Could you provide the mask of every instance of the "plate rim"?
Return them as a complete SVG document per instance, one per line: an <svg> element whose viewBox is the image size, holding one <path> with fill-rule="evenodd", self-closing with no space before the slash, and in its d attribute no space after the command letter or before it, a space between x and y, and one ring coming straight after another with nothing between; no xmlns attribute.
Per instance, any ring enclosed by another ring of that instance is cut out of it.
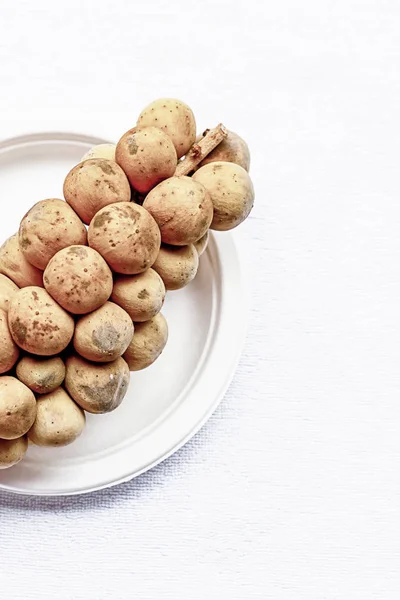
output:
<svg viewBox="0 0 400 600"><path fill-rule="evenodd" d="M244 343L247 327L248 302L243 287L240 260L234 240L231 234L226 232L212 232L208 251L218 262L220 280L216 281L221 287L220 309L222 314L225 306L225 315L222 320L223 334L228 337L219 340L219 344L229 350L229 359L223 375L217 386L217 391L203 413L184 435L153 459L140 468L116 478L112 478L88 487L65 490L34 490L0 482L0 490L20 495L41 496L49 497L56 496L72 496L90 493L115 486L129 481L141 475L159 464L168 458L181 448L198 433L215 411L221 402L234 376ZM109 141L110 136L95 135L91 133L79 133L74 127L74 131L57 130L31 131L10 136L0 135L0 151L5 150L9 147L32 143L57 141L91 143L101 143ZM230 324L233 331L227 335ZM217 330L217 335L221 337L221 332ZM223 298L228 294L229 300ZM220 322L218 328L222 327Z"/></svg>

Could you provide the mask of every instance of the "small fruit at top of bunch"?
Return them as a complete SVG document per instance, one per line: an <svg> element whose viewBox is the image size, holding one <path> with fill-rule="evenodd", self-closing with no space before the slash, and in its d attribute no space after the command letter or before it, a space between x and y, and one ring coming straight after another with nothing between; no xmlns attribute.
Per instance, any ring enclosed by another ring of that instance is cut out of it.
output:
<svg viewBox="0 0 400 600"><path fill-rule="evenodd" d="M156 127L160 129L170 137L175 147L178 159L185 155L194 143L196 138L196 124L194 115L191 109L183 102L177 99L165 98L161 98L154 101L143 109L139 116L137 123L137 127Z"/></svg>

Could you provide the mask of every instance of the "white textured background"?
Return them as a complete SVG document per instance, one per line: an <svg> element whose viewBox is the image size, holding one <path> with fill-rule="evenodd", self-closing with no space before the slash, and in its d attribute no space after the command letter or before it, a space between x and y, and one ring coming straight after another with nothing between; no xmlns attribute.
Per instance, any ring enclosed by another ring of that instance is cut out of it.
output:
<svg viewBox="0 0 400 600"><path fill-rule="evenodd" d="M69 114L108 114L111 121L123 112L132 112L132 125L140 108L161 94L181 97L194 108L201 128L221 120L247 138L252 148L257 201L253 214L237 233L252 297L248 338L237 373L222 406L195 439L169 460L133 482L108 491L70 500L22 498L0 493L0 598L51 600L222 600L398 600L400 593L400 275L400 75L400 3L396 0L177 1L3 1L0 6L0 125L13 113L30 111L32 121Z"/></svg>

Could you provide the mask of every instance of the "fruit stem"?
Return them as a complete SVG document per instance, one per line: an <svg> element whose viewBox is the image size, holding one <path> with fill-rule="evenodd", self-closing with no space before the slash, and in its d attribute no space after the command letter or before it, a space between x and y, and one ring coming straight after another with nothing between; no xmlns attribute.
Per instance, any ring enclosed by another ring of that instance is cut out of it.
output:
<svg viewBox="0 0 400 600"><path fill-rule="evenodd" d="M180 176L187 175L213 150L220 144L227 135L228 132L222 122L213 129L207 130L204 136L199 141L194 143L187 153L183 160L178 163L175 173L175 176Z"/></svg>

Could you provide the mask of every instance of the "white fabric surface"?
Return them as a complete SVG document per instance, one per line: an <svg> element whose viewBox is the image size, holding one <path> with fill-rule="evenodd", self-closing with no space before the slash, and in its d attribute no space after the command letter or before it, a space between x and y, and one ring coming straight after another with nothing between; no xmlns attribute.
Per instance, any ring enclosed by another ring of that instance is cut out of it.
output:
<svg viewBox="0 0 400 600"><path fill-rule="evenodd" d="M201 128L221 120L247 138L252 149L252 173L257 192L256 209L237 234L251 298L248 336L237 373L222 405L197 437L171 458L133 482L100 493L69 499L34 499L0 493L0 593L2 598L53 600L204 599L257 600L396 600L400 595L399 543L400 449L399 304L400 208L399 197L400 5L396 0L309 0L202 2L59 1L3 2L0 8L1 119L6 119L10 111L63 117L65 113L107 114L111 122L128 111L134 117L144 104L161 95L179 96L193 106Z"/></svg>

